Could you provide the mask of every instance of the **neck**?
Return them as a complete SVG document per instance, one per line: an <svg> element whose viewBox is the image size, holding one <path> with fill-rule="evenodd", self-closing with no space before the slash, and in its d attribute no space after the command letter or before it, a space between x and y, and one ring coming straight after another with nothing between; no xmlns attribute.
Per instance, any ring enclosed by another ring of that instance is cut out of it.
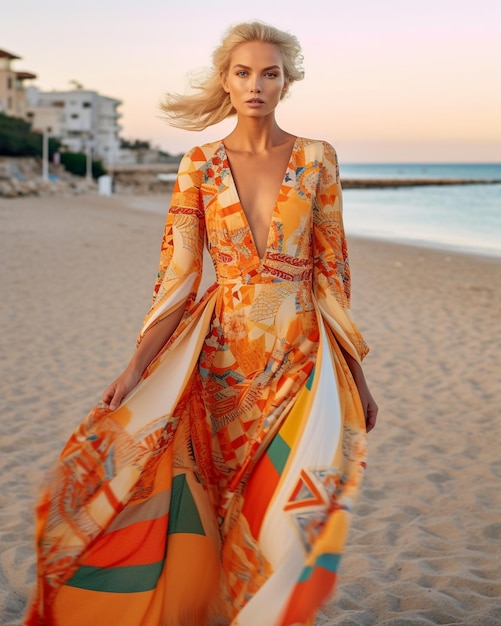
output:
<svg viewBox="0 0 501 626"><path fill-rule="evenodd" d="M237 151L258 153L267 151L286 142L291 135L279 127L274 118L268 119L244 118L246 119L239 119L235 128L224 140L225 145L228 149Z"/></svg>

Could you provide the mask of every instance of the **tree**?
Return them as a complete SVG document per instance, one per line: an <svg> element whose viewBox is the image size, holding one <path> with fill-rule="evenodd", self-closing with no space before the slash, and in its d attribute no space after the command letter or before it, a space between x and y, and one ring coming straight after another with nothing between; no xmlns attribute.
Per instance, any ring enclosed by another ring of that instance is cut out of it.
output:
<svg viewBox="0 0 501 626"><path fill-rule="evenodd" d="M0 113L0 155L4 156L23 157L42 157L42 145L43 141L42 134L31 131L30 123L20 118L10 116ZM60 146L60 141L54 138L49 138L49 158L52 158L54 152L58 151Z"/></svg>
<svg viewBox="0 0 501 626"><path fill-rule="evenodd" d="M149 141L143 140L139 140L137 139L132 142L132 141L121 139L120 147L124 149L139 150L149 150L151 146Z"/></svg>

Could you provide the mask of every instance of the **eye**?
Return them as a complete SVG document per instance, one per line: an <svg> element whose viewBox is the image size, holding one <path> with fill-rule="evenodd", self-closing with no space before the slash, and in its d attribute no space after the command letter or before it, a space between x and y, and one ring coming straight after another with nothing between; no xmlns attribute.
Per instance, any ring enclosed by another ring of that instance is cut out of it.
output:
<svg viewBox="0 0 501 626"><path fill-rule="evenodd" d="M238 76L243 77L247 76L247 71L245 70L240 70L236 72L237 77Z"/></svg>
<svg viewBox="0 0 501 626"><path fill-rule="evenodd" d="M277 74L273 72L266 72L265 75L266 78L277 78L278 74Z"/></svg>

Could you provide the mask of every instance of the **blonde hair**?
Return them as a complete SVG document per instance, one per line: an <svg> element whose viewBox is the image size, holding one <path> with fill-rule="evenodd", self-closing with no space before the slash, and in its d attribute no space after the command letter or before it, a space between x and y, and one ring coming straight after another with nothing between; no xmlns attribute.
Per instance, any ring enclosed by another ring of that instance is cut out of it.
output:
<svg viewBox="0 0 501 626"><path fill-rule="evenodd" d="M230 28L223 38L220 46L216 48L212 56L213 65L208 75L200 79L192 80L191 85L197 93L185 95L168 93L161 107L170 125L189 130L201 131L237 113L231 103L229 94L223 89L221 78L228 73L232 53L240 44L256 41L273 44L278 48L282 56L285 76L288 86L304 78L301 49L298 39L294 36L262 22L255 21L238 24Z"/></svg>

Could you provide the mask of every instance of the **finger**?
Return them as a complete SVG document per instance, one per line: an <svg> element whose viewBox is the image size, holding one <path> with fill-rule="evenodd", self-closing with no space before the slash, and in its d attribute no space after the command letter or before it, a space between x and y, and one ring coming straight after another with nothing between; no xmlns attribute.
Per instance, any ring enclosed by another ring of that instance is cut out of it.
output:
<svg viewBox="0 0 501 626"><path fill-rule="evenodd" d="M114 395L116 390L115 387L115 383L114 383L109 386L109 387L105 389L103 393L102 398L103 403L104 403L108 405L112 399Z"/></svg>
<svg viewBox="0 0 501 626"><path fill-rule="evenodd" d="M111 400L109 405L111 410L114 410L119 407L121 401L123 397L123 393L117 388Z"/></svg>
<svg viewBox="0 0 501 626"><path fill-rule="evenodd" d="M378 413L369 411L366 418L366 432L369 432L375 427L376 423L377 414Z"/></svg>

